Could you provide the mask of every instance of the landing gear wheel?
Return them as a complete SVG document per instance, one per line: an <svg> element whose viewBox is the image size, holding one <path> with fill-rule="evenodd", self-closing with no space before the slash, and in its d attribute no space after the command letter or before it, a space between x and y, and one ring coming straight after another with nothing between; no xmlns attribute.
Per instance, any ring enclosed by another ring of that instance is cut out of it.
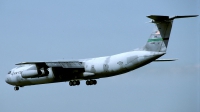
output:
<svg viewBox="0 0 200 112"><path fill-rule="evenodd" d="M86 81L86 85L91 85L90 82L91 81Z"/></svg>
<svg viewBox="0 0 200 112"><path fill-rule="evenodd" d="M93 80L93 85L96 85L97 83L97 81L95 80Z"/></svg>
<svg viewBox="0 0 200 112"><path fill-rule="evenodd" d="M19 89L19 87L17 86L13 88L15 89L13 90L18 91Z"/></svg>
<svg viewBox="0 0 200 112"><path fill-rule="evenodd" d="M73 81L69 81L69 85L72 86L80 85L80 81L79 80L75 80Z"/></svg>
<svg viewBox="0 0 200 112"><path fill-rule="evenodd" d="M90 85L93 85L94 81L95 80L90 80Z"/></svg>
<svg viewBox="0 0 200 112"><path fill-rule="evenodd" d="M76 85L80 85L80 81L78 79L76 82Z"/></svg>
<svg viewBox="0 0 200 112"><path fill-rule="evenodd" d="M77 85L76 81L73 81L73 84L74 86Z"/></svg>
<svg viewBox="0 0 200 112"><path fill-rule="evenodd" d="M69 85L72 86L73 86L73 82L71 81L69 81Z"/></svg>
<svg viewBox="0 0 200 112"><path fill-rule="evenodd" d="M97 81L95 80L87 80L86 83L86 85L96 85L97 83Z"/></svg>

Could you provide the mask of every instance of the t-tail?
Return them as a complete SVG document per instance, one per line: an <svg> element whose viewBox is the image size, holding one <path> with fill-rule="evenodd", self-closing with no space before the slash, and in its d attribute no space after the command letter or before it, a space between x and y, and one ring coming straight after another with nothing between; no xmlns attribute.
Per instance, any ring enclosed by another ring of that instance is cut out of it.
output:
<svg viewBox="0 0 200 112"><path fill-rule="evenodd" d="M152 19L151 23L155 23L157 27L158 30L152 33L145 46L144 45L144 50L148 51L165 52L166 52L168 44L169 38L170 38L170 34L174 18L175 19L182 18L195 17L199 15L194 15L178 16L171 17L167 16L155 15L149 15L151 16L146 16L151 19Z"/></svg>

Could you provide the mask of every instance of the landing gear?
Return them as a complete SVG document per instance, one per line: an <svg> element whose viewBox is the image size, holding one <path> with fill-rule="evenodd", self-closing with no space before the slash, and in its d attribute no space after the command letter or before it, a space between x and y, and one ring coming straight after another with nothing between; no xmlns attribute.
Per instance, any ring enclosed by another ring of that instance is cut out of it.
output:
<svg viewBox="0 0 200 112"><path fill-rule="evenodd" d="M19 89L19 87L17 86L13 88L15 89L13 90L18 91Z"/></svg>
<svg viewBox="0 0 200 112"><path fill-rule="evenodd" d="M80 85L80 81L78 80L71 80L73 81L69 81L69 85L72 86ZM97 81L95 80L87 80L86 83L86 85L96 85L97 83Z"/></svg>
<svg viewBox="0 0 200 112"><path fill-rule="evenodd" d="M97 81L95 80L87 80L86 83L86 85L96 85L97 83Z"/></svg>
<svg viewBox="0 0 200 112"><path fill-rule="evenodd" d="M78 80L73 80L75 81L71 81L70 80L69 85L72 86L80 85L80 81Z"/></svg>

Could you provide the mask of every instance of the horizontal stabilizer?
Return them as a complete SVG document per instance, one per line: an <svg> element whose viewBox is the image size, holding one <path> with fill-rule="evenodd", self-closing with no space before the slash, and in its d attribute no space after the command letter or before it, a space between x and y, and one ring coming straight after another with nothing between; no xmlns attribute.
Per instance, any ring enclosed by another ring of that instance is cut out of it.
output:
<svg viewBox="0 0 200 112"><path fill-rule="evenodd" d="M155 23L153 22L161 22L165 21L165 22L176 19L181 18L187 18L192 17L196 17L199 15L191 15L177 16L171 17L167 16L157 15L149 15L151 16L146 16L154 21L151 22Z"/></svg>
<svg viewBox="0 0 200 112"><path fill-rule="evenodd" d="M179 59L157 59L155 60L154 61L154 62L158 62L169 61L175 61Z"/></svg>
<svg viewBox="0 0 200 112"><path fill-rule="evenodd" d="M175 16L170 18L170 20L176 19L179 18L186 18L193 17L197 17L199 15L188 15L184 16Z"/></svg>
<svg viewBox="0 0 200 112"><path fill-rule="evenodd" d="M149 15L151 16L147 16L147 17L156 21L167 20L169 20L169 16L156 15Z"/></svg>

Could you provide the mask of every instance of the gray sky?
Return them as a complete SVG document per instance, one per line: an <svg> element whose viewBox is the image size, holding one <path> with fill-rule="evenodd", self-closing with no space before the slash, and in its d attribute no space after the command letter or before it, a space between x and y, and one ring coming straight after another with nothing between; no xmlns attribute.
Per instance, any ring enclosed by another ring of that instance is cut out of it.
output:
<svg viewBox="0 0 200 112"><path fill-rule="evenodd" d="M155 14L175 16L176 15L199 14L200 0L139 0L135 1L131 0L67 0L61 0L57 1L51 0L36 0L32 1L22 0L1 0L0 3L0 49L1 53L0 88L0 112L10 112L14 111L19 112L30 112L43 111L47 112L64 111L83 111L93 112L112 111L119 112L126 111L131 112L135 111L140 112L153 112L157 111L164 112L200 112L200 61L199 57L200 49L199 40L200 18L178 19L174 21L167 53L163 58L179 58L174 62L155 62L131 72L118 76L98 80L97 86L86 86L85 81L81 81L81 85L76 87L70 87L66 82L32 86L20 88L19 92L14 91L13 87L5 83L5 76L10 69L14 67L16 63L26 61L44 61L55 60L87 58L110 55L128 51L141 47L145 44L151 32L155 30L155 25L146 22L151 21L145 16Z"/></svg>

